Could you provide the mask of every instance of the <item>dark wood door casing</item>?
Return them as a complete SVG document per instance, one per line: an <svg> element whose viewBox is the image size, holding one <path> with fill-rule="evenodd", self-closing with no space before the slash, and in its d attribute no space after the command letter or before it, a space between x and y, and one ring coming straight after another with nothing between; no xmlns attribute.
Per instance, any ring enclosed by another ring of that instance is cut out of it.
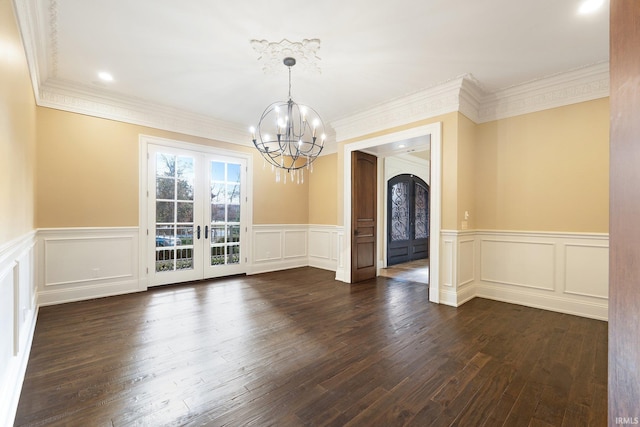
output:
<svg viewBox="0 0 640 427"><path fill-rule="evenodd" d="M376 255L377 209L377 160L375 156L354 150L352 154L351 188L352 192L351 235L351 282L354 283L376 277Z"/></svg>

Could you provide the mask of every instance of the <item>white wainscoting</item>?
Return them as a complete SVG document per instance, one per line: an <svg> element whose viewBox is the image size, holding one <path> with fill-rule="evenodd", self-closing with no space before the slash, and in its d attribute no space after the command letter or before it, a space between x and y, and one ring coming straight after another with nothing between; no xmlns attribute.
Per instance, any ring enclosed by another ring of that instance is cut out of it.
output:
<svg viewBox="0 0 640 427"><path fill-rule="evenodd" d="M134 292L146 290L146 279L139 265L138 240L138 227L70 228L42 229L38 231L36 252L37 266L36 279L39 305L49 305ZM340 264L342 247L341 228L335 226L305 225L255 225L251 226L252 248L247 274L252 274L306 266L311 266L336 271Z"/></svg>
<svg viewBox="0 0 640 427"><path fill-rule="evenodd" d="M329 270L336 271L340 257L340 229L335 226L313 225L252 225L252 232L252 259L250 265L250 274L254 274L306 266L311 266Z"/></svg>
<svg viewBox="0 0 640 427"><path fill-rule="evenodd" d="M461 231L441 230L440 279L440 303L456 307L475 297L475 289L476 271L475 264L476 250L475 237L473 231Z"/></svg>
<svg viewBox="0 0 640 427"><path fill-rule="evenodd" d="M37 258L37 271L38 301L41 306L135 292L141 290L139 279L138 227L106 227L104 228L76 228L42 229L38 231Z"/></svg>
<svg viewBox="0 0 640 427"><path fill-rule="evenodd" d="M603 320L608 320L608 269L609 239L607 234L591 233L549 233L477 231L476 238L479 254L477 265L481 274L476 283L476 296Z"/></svg>
<svg viewBox="0 0 640 427"><path fill-rule="evenodd" d="M308 244L309 261L308 266L334 271L338 270L339 264L343 264L343 260L341 256L343 245L342 240L343 232L341 227L321 225L309 225L309 246Z"/></svg>
<svg viewBox="0 0 640 427"><path fill-rule="evenodd" d="M33 275L35 259L34 252L36 241L35 230L0 247L0 425L12 425L17 407L27 365L37 317L37 305L35 283Z"/></svg>
<svg viewBox="0 0 640 427"><path fill-rule="evenodd" d="M475 297L480 297L602 320L608 320L608 235L599 233L569 233L490 231L456 231L446 230L441 232L441 279L440 302L447 305L458 306Z"/></svg>

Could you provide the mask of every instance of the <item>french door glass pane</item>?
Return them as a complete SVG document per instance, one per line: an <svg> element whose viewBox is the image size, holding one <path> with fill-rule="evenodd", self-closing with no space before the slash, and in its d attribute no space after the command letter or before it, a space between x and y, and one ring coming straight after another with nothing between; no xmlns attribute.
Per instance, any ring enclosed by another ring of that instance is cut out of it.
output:
<svg viewBox="0 0 640 427"><path fill-rule="evenodd" d="M231 264L238 264L240 260L240 215L241 187L240 183L241 165L239 164L220 161L210 161L211 222L210 226L211 232L210 244L211 262L212 266Z"/></svg>
<svg viewBox="0 0 640 427"><path fill-rule="evenodd" d="M408 182L398 182L391 187L391 217L392 215L391 241L400 241L409 240L409 205Z"/></svg>
<svg viewBox="0 0 640 427"><path fill-rule="evenodd" d="M228 245L228 250L227 263L230 264L239 264L240 262L240 246L238 245L230 245L229 247Z"/></svg>
<svg viewBox="0 0 640 427"><path fill-rule="evenodd" d="M428 193L427 189L418 183L415 183L415 239L423 239L428 237Z"/></svg>
<svg viewBox="0 0 640 427"><path fill-rule="evenodd" d="M166 153L156 153L156 192L156 223L155 227L156 243L156 272L160 272L193 269L193 240L194 218L193 206L194 200L194 158L189 156L183 156Z"/></svg>

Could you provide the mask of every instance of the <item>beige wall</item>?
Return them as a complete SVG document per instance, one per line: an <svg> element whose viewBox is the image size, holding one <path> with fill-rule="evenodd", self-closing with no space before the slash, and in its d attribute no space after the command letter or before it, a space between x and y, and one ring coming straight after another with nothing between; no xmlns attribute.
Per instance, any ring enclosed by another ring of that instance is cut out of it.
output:
<svg viewBox="0 0 640 427"><path fill-rule="evenodd" d="M439 121L443 123L442 174L442 229L461 229L465 211L469 211L468 229L477 229L596 232L608 232L608 99L602 99L477 125L460 113L453 113L356 139L361 140ZM138 221L138 138L140 133L254 153L254 224L343 224L342 192L342 142L337 154L320 157L314 164L314 172L306 175L305 184L276 183L270 167L263 167L262 158L250 148L45 108L37 108L37 227L136 226ZM1 173L24 175L22 180L2 180L20 182L20 191L6 185L2 189L5 200L23 200L17 205L3 204L3 214L13 221L24 222L33 210L29 196L29 170L33 167L32 152L21 143L16 158L23 167L6 166ZM33 112L4 123L22 123L23 139L33 138ZM8 227L3 231L26 230L31 226L23 224L18 227ZM20 215L9 212L9 206L20 209ZM13 132L4 125L3 132Z"/></svg>
<svg viewBox="0 0 640 427"><path fill-rule="evenodd" d="M254 154L253 211L253 224L306 224L308 220L308 184L277 184L270 167L264 168L262 159L255 149L211 140L46 108L38 108L37 119L37 216L36 223L39 228L57 227L138 226L138 167L139 135L144 134Z"/></svg>
<svg viewBox="0 0 640 427"><path fill-rule="evenodd" d="M338 220L337 215L337 203L338 201L336 191L338 179L337 175L338 163L338 158L337 154L332 154L320 157L313 163L314 170L309 176L309 223L321 225L336 225Z"/></svg>
<svg viewBox="0 0 640 427"><path fill-rule="evenodd" d="M475 179L475 172L477 165L476 158L477 136L477 125L465 116L459 113L458 118L458 162L457 166L458 176L458 185L456 219L457 229L465 229L465 221L467 229L475 229L476 225L475 204L476 199L475 194L477 190ZM465 220L465 212L468 212L469 217Z"/></svg>
<svg viewBox="0 0 640 427"><path fill-rule="evenodd" d="M34 230L34 180L36 129L35 123L36 107L27 64L21 40L14 17L11 0L0 0L0 246L9 241Z"/></svg>
<svg viewBox="0 0 640 427"><path fill-rule="evenodd" d="M608 232L609 184L609 99L605 98L478 125L476 153L476 228L481 229L582 232Z"/></svg>
<svg viewBox="0 0 640 427"><path fill-rule="evenodd" d="M256 150L252 149L254 153L254 180L253 184L254 200L253 208L254 224L307 224L309 215L309 175L305 169L304 183L292 183L289 178L285 185L283 176L280 183L275 183L275 176L270 166L263 167L264 162Z"/></svg>
<svg viewBox="0 0 640 427"><path fill-rule="evenodd" d="M609 118L609 102L606 98L495 121L478 125L460 113L450 113L442 116L350 140L338 145L338 222L342 225L342 152L346 144L439 121L442 122L442 229L463 230L464 214L469 211L468 229L574 232L608 232Z"/></svg>

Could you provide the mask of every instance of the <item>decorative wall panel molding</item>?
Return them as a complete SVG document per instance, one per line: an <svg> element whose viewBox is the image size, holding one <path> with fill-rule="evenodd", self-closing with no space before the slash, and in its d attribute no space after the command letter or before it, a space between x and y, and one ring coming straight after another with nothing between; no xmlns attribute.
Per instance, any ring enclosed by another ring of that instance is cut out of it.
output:
<svg viewBox="0 0 640 427"><path fill-rule="evenodd" d="M304 257L308 257L307 245L308 247L308 228L305 226L304 228L296 229L286 229L283 231L284 249L284 258L287 259Z"/></svg>
<svg viewBox="0 0 640 427"><path fill-rule="evenodd" d="M34 248L36 243L35 232L31 232L12 241L0 247L0 425L13 425L31 347L37 316L37 307L35 283L33 275L35 268Z"/></svg>
<svg viewBox="0 0 640 427"><path fill-rule="evenodd" d="M309 266L328 270L337 271L339 266L340 242L341 237L340 233L340 229L335 226L317 225L309 225L309 235L308 252Z"/></svg>
<svg viewBox="0 0 640 427"><path fill-rule="evenodd" d="M440 265L441 271L440 277L441 281L440 292L440 303L457 307L475 297L476 265L476 242L473 231L441 230L441 261Z"/></svg>
<svg viewBox="0 0 640 427"><path fill-rule="evenodd" d="M458 241L458 281L457 285L458 289L473 284L476 277L475 272L475 241L472 235L471 238L467 237L460 237Z"/></svg>
<svg viewBox="0 0 640 427"><path fill-rule="evenodd" d="M475 282L475 295L481 297L576 315L603 320L608 319L608 235L599 233L551 233L496 231L476 231L475 238L481 250L476 264L481 276Z"/></svg>
<svg viewBox="0 0 640 427"><path fill-rule="evenodd" d="M570 233L470 230L465 231L443 230L441 234L442 257L441 268L441 303L454 306L458 306L475 297L480 297L603 320L608 320L608 235L599 233Z"/></svg>
<svg viewBox="0 0 640 427"><path fill-rule="evenodd" d="M138 272L139 255L138 250L138 227L109 227L107 228L77 228L43 229L38 231L38 281L38 298L40 306L120 294L140 291Z"/></svg>
<svg viewBox="0 0 640 427"><path fill-rule="evenodd" d="M456 244L455 238L443 234L441 241L442 250L441 255L441 284L447 287L454 288L456 280L456 267L457 263L456 256Z"/></svg>
<svg viewBox="0 0 640 427"><path fill-rule="evenodd" d="M481 274L480 280L486 282L493 282L507 285L527 287L543 290L555 291L555 244L551 242L523 241L506 240L481 237L480 242L481 262L480 266Z"/></svg>
<svg viewBox="0 0 640 427"><path fill-rule="evenodd" d="M282 235L283 233L280 227L268 226L258 226L254 225L252 238L253 244L253 258L252 263L258 263L280 261L283 257L283 248Z"/></svg>
<svg viewBox="0 0 640 427"><path fill-rule="evenodd" d="M340 245L341 239L339 227L328 225L252 225L253 257L250 267L250 274L255 274L292 268L310 266L334 271L338 270L341 250Z"/></svg>
<svg viewBox="0 0 640 427"><path fill-rule="evenodd" d="M578 244L573 243L564 245L565 254L564 255L565 262L564 293L608 300L608 287L602 284L608 284L609 276L609 269L608 246L602 244L584 243Z"/></svg>

